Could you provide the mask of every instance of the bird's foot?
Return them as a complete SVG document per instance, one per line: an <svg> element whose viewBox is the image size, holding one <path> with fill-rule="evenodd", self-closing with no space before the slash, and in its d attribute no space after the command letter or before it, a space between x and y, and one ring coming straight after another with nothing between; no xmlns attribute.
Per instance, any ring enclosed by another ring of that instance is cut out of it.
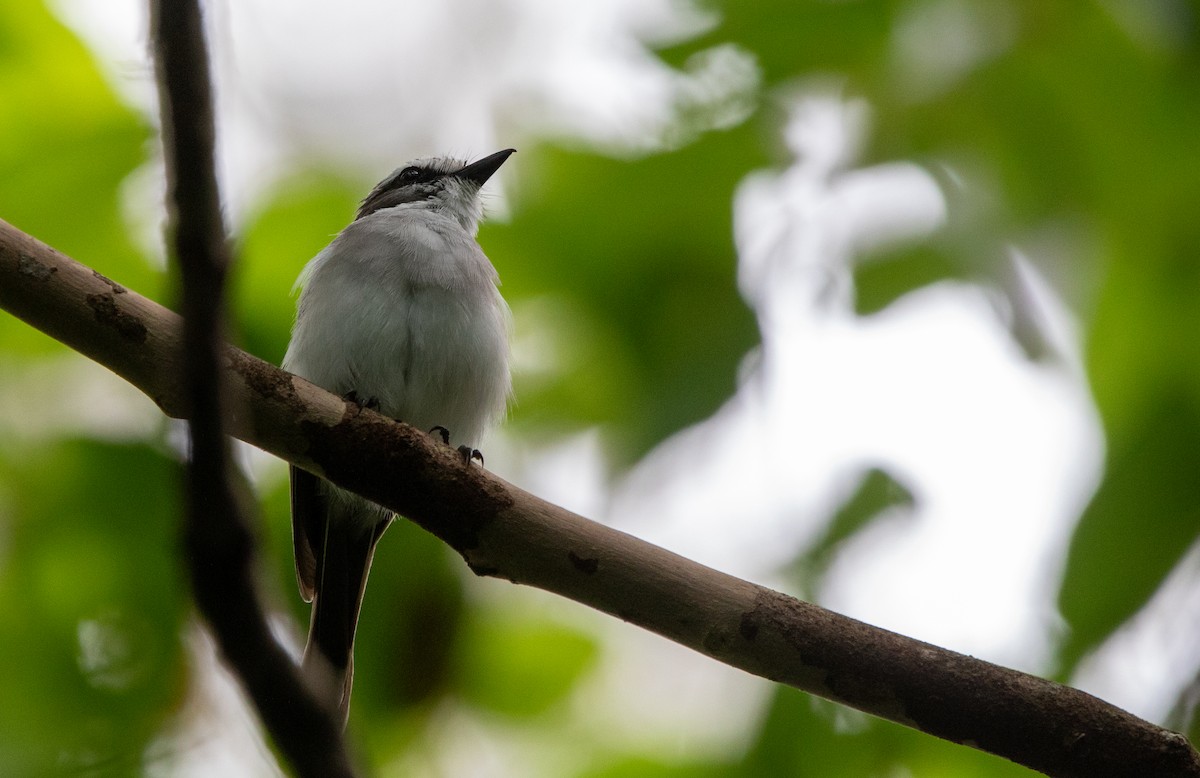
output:
<svg viewBox="0 0 1200 778"><path fill-rule="evenodd" d="M458 452L462 457L463 465L469 465L473 459L478 460L482 466L484 463L484 456L480 451L469 446L464 445L456 447ZM450 434L448 429L438 424L429 430L430 435L436 434L442 441L446 445L450 445Z"/></svg>
<svg viewBox="0 0 1200 778"><path fill-rule="evenodd" d="M348 402L354 403L360 409L366 409L378 411L380 406L379 401L377 397L368 397L364 398L360 397L357 391L352 389L343 395L342 399Z"/></svg>
<svg viewBox="0 0 1200 778"><path fill-rule="evenodd" d="M484 456L479 450L465 445L457 447L458 452L462 456L464 465L469 465L472 460L478 460L482 467L484 464Z"/></svg>

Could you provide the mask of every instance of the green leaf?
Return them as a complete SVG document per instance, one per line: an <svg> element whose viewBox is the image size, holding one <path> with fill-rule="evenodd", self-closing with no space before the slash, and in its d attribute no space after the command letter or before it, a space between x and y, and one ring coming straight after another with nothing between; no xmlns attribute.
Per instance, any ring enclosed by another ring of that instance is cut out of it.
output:
<svg viewBox="0 0 1200 778"><path fill-rule="evenodd" d="M909 774L923 778L1031 778L1038 773L1000 758L965 746L938 739L909 728L848 709L787 687L777 687L762 726L741 764L730 775L753 776L873 776Z"/></svg>
<svg viewBox="0 0 1200 778"><path fill-rule="evenodd" d="M364 681L355 687L355 705L362 709L365 718L384 719L445 698L458 685L460 668L455 662L462 648L464 621L469 616L463 590L461 559L431 534L400 518L392 524L378 545L364 601L356 644L356 672Z"/></svg>
<svg viewBox="0 0 1200 778"><path fill-rule="evenodd" d="M961 264L943 251L927 245L920 245L875 257L867 262L856 263L854 270L856 312L861 315L869 315L880 311L908 293L920 288L943 280L955 278L963 279L967 276Z"/></svg>
<svg viewBox="0 0 1200 778"><path fill-rule="evenodd" d="M145 161L151 131L139 117L119 102L98 71L88 51L38 2L21 2L0 5L0 159L0 218L146 295L154 296L161 286L161 274L147 264L131 243L121 212L121 188L128 175ZM6 316L0 317L0 349L43 352L51 342Z"/></svg>
<svg viewBox="0 0 1200 778"><path fill-rule="evenodd" d="M688 761L675 762L647 757L626 756L586 770L578 774L578 778L719 778L727 773L722 765L698 761Z"/></svg>
<svg viewBox="0 0 1200 778"><path fill-rule="evenodd" d="M552 621L530 616L509 616L505 618L489 613L476 612L466 624L461 659L460 693L471 704L489 711L516 718L530 718L544 713L567 696L586 671L592 667L597 657L597 646L591 637Z"/></svg>
<svg viewBox="0 0 1200 778"><path fill-rule="evenodd" d="M1108 459L1108 475L1088 507L1073 537L1060 594L1060 608L1071 630L1062 650L1065 676L1080 658L1141 607L1200 534L1200 491L1196 487L1197 468L1200 461L1200 411L1189 396L1178 394L1160 398L1132 428L1133 434L1114 440Z"/></svg>
<svg viewBox="0 0 1200 778"><path fill-rule="evenodd" d="M295 313L296 298L292 291L303 267L353 219L356 197L350 184L342 178L314 172L281 183L276 195L250 220L237 241L237 261L231 281L231 301L236 328L246 349L273 364L281 364Z"/></svg>
<svg viewBox="0 0 1200 778"><path fill-rule="evenodd" d="M822 536L814 543L806 554L807 559L819 562L825 559L833 549L859 532L886 511L893 509L908 509L914 506L915 498L907 487L884 469L873 467L863 473L855 490L837 510Z"/></svg>
<svg viewBox="0 0 1200 778"><path fill-rule="evenodd" d="M177 465L148 447L77 440L25 453L19 460L0 459L0 482L7 486L7 549L0 575L0 661L21 671L10 674L0 715L0 774L19 774L28 769L43 775L51 764L80 770L99 765L124 765L131 771L180 701L186 681L180 633L187 609L185 587L180 577L177 539Z"/></svg>
<svg viewBox="0 0 1200 778"><path fill-rule="evenodd" d="M608 424L617 458L626 462L673 432L707 417L733 393L738 363L758 341L756 325L735 284L736 259L732 242L732 194L745 172L763 161L749 128L710 134L678 151L630 161L552 150L544 151L517 203L519 218L509 225L485 225L480 240L498 267L506 295L519 313L522 301L549 301L550 319L545 324L569 358L563 373L528 382L518 373L513 423L541 429L578 429L581 425Z"/></svg>

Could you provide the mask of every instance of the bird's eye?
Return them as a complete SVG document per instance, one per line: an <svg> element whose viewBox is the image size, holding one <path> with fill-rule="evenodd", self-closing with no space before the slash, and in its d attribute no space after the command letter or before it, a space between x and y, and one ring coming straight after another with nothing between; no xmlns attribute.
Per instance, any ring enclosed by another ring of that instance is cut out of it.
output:
<svg viewBox="0 0 1200 778"><path fill-rule="evenodd" d="M422 171L416 167L408 167L401 172L399 178L405 182L413 182L419 179Z"/></svg>

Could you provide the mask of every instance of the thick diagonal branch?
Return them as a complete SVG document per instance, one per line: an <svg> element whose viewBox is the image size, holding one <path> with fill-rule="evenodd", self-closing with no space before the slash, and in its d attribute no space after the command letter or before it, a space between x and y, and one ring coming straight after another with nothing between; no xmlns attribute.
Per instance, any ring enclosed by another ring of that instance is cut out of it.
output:
<svg viewBox="0 0 1200 778"><path fill-rule="evenodd" d="M224 357L233 407L245 410L233 420L233 435L400 512L455 548L475 572L545 589L643 627L732 666L959 743L988 751L1053 776L1200 776L1200 756L1182 736L1150 724L1083 692L878 629L717 571L547 503L475 466L464 466L461 457L419 431L357 407L236 349L227 348ZM0 306L120 374L152 398L171 417L183 412L176 364L181 329L180 318L0 222Z"/></svg>

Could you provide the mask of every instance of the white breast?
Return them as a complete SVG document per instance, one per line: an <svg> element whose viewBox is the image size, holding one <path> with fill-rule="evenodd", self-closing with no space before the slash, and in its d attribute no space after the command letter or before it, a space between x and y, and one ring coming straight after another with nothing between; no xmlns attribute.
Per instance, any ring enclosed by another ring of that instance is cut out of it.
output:
<svg viewBox="0 0 1200 778"><path fill-rule="evenodd" d="M471 235L454 221L429 210L398 208L384 210L352 223L306 267L298 315L283 367L339 395L354 390L360 397L378 399L381 412L427 430L437 424L448 429L455 445L478 445L484 431L502 415L510 387L508 364L509 312L497 289L495 271Z"/></svg>

